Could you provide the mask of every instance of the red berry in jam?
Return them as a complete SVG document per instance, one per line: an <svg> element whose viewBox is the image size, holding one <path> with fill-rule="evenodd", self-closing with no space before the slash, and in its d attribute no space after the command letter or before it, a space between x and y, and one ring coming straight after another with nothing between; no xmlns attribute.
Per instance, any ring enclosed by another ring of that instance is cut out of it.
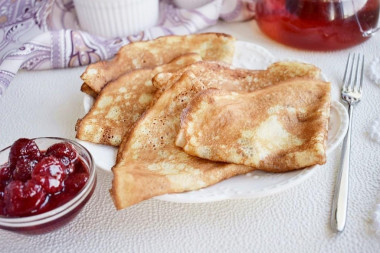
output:
<svg viewBox="0 0 380 253"><path fill-rule="evenodd" d="M72 173L74 169L74 164L78 157L79 156L73 145L67 142L62 142L53 145L47 149L46 154L47 155L51 155L55 157L60 159L60 160L68 169L67 174Z"/></svg>
<svg viewBox="0 0 380 253"><path fill-rule="evenodd" d="M37 160L31 160L28 158L22 158L17 161L15 169L13 172L13 179L15 180L19 180L25 182L30 179L31 179L31 174L33 169L38 162Z"/></svg>
<svg viewBox="0 0 380 253"><path fill-rule="evenodd" d="M65 192L74 193L78 192L81 190L88 180L88 173L78 173L76 174L71 174L65 181Z"/></svg>
<svg viewBox="0 0 380 253"><path fill-rule="evenodd" d="M12 173L10 167L9 168L8 164L2 164L4 165L0 165L0 182L5 182L9 181L12 177Z"/></svg>
<svg viewBox="0 0 380 253"><path fill-rule="evenodd" d="M38 147L34 141L29 139L23 138L21 138L16 141L11 147L9 156L9 160L11 169L14 169L18 160L22 158L26 158L38 160L41 155L40 151Z"/></svg>
<svg viewBox="0 0 380 253"><path fill-rule="evenodd" d="M30 180L25 183L17 180L9 183L5 189L4 196L4 200L5 210L8 215L13 216L22 216L29 215L37 211L46 198L46 194L41 186L35 182Z"/></svg>
<svg viewBox="0 0 380 253"><path fill-rule="evenodd" d="M8 166L8 162L7 164L1 165L0 166L0 200L2 199L4 192L4 190L5 188L12 178L12 175L10 167Z"/></svg>
<svg viewBox="0 0 380 253"><path fill-rule="evenodd" d="M37 163L32 172L32 179L41 185L47 193L55 193L61 191L63 187L63 181L66 175L64 172L65 171L65 167L59 159L53 156L47 156L42 159Z"/></svg>

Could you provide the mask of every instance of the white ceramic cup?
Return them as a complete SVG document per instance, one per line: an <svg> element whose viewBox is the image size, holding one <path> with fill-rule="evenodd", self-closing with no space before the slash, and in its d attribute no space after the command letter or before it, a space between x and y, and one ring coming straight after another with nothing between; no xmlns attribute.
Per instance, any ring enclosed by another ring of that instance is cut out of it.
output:
<svg viewBox="0 0 380 253"><path fill-rule="evenodd" d="M194 9L200 7L213 1L214 0L173 0L173 2L177 7L185 9Z"/></svg>
<svg viewBox="0 0 380 253"><path fill-rule="evenodd" d="M159 11L159 0L73 0L81 29L93 34L109 38L115 37L132 35L155 25L158 19Z"/></svg>

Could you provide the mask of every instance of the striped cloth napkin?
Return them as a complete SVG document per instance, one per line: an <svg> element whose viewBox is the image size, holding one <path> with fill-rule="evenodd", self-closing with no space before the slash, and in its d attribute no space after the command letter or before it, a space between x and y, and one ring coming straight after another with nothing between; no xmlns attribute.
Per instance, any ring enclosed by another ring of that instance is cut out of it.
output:
<svg viewBox="0 0 380 253"><path fill-rule="evenodd" d="M149 40L161 36L173 34L181 35L193 33L213 25L220 19L227 22L248 20L254 17L254 6L255 0L219 0L207 1L207 4L191 10L178 8L174 5L173 0L160 0L160 11L159 24L146 30L131 36L108 39L81 31L76 17L74 5L72 0L15 1L11 0L2 0L0 14L0 96L4 93L19 69L31 70L73 67L87 65L97 61L112 58L121 46L134 41Z"/></svg>

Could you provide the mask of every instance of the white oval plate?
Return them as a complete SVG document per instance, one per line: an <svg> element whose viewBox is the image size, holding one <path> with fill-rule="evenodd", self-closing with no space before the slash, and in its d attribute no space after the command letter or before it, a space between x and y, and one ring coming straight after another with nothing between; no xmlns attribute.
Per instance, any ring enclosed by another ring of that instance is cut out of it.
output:
<svg viewBox="0 0 380 253"><path fill-rule="evenodd" d="M268 173L260 171L256 171L228 179L203 189L184 193L160 195L154 198L166 201L188 203L195 203L216 201L228 199L245 198L253 198L265 196L279 192L296 185L311 176L318 166L314 166L310 168L286 173ZM263 47L247 42L238 41L236 45L236 50L233 63L233 67L238 67L252 69L266 69L266 67L275 61L275 57ZM332 101L331 108L327 146L327 154L329 154L337 147L344 137L348 127L348 116L347 111L343 105L336 101ZM117 148L109 146L77 140L89 150L94 158L96 165L103 170L110 171L115 162L117 152ZM93 98L85 94L84 101L84 108L86 113L89 111L93 103Z"/></svg>

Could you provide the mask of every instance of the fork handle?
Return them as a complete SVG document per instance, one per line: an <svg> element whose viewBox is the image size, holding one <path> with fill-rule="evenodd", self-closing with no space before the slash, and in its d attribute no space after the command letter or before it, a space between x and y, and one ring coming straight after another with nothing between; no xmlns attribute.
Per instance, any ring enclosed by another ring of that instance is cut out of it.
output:
<svg viewBox="0 0 380 253"><path fill-rule="evenodd" d="M338 232L342 232L345 226L347 209L348 197L349 172L350 164L350 155L351 131L353 111L353 106L349 105L348 108L349 120L349 124L347 132L343 143L341 157L341 162L339 172L335 186L335 189L333 199L332 209L331 224L332 228Z"/></svg>

